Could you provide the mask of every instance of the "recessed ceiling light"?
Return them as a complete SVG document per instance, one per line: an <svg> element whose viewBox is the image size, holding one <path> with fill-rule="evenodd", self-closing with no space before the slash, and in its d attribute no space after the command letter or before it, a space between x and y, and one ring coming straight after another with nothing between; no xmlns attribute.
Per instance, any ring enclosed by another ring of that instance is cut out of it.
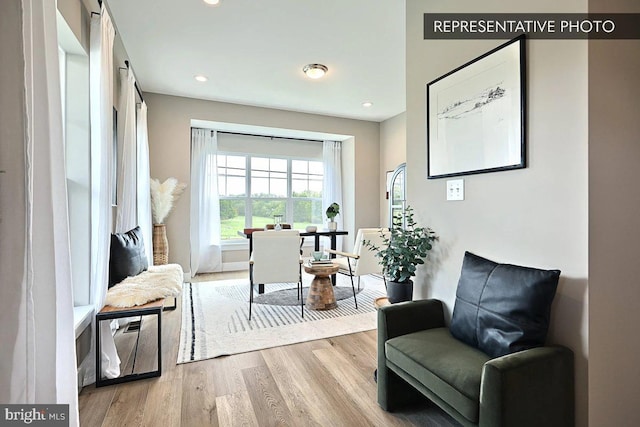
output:
<svg viewBox="0 0 640 427"><path fill-rule="evenodd" d="M323 77L327 73L328 69L325 65L321 64L308 64L303 67L303 71L309 78L316 79Z"/></svg>
<svg viewBox="0 0 640 427"><path fill-rule="evenodd" d="M202 75L197 75L193 77L198 81L200 82L204 82L208 81L208 78L206 76Z"/></svg>
<svg viewBox="0 0 640 427"><path fill-rule="evenodd" d="M210 5L216 6L220 4L221 2L221 0L202 0L206 3Z"/></svg>
<svg viewBox="0 0 640 427"><path fill-rule="evenodd" d="M369 101L366 101L362 103L362 106L366 108L372 107L373 103Z"/></svg>

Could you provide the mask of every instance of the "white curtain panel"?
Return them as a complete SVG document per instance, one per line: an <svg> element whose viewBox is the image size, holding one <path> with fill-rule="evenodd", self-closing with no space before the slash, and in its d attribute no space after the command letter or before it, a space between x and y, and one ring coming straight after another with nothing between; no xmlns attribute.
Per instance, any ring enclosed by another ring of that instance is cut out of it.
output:
<svg viewBox="0 0 640 427"><path fill-rule="evenodd" d="M110 252L110 238L112 223L112 204L113 133L113 44L115 33L112 23L103 3L100 15L92 15L90 35L90 110L91 132L91 286L90 294L91 301L97 313L103 307L108 285L108 267ZM92 331L101 334L102 375L108 378L114 378L120 376L120 362L110 328L109 322L101 322L100 331L96 331L95 317L92 319ZM81 365L84 372L84 384L95 382L95 338L92 337L91 350Z"/></svg>
<svg viewBox="0 0 640 427"><path fill-rule="evenodd" d="M147 259L150 265L153 263L152 242L152 221L150 191L150 171L147 121L147 107L144 101L138 106L137 121L137 181L137 223L141 228Z"/></svg>
<svg viewBox="0 0 640 427"><path fill-rule="evenodd" d="M0 90L1 129L0 166L2 180L0 194L1 208L0 235L2 283L0 297L3 303L1 322L2 361L0 371L0 402L5 403L49 403L70 404L69 425L78 426L72 285L63 134L58 56L55 2L39 0L2 2L0 6L0 54L5 62Z"/></svg>
<svg viewBox="0 0 640 427"><path fill-rule="evenodd" d="M217 132L204 129L192 128L191 143L191 225L190 233L191 249L191 274L194 275L198 273L220 271L222 270L222 263L220 237L220 211L218 193L216 156L217 150Z"/></svg>
<svg viewBox="0 0 640 427"><path fill-rule="evenodd" d="M344 224L343 217L342 184L342 143L339 141L323 141L323 163L324 169L322 206L323 204L323 214L326 220L325 212L332 203L338 203L340 207L340 213L335 219L338 225L338 230L343 230ZM338 235L336 247L342 251L342 237Z"/></svg>
<svg viewBox="0 0 640 427"><path fill-rule="evenodd" d="M118 112L118 158L117 201L115 231L121 233L132 229L138 225L137 208L137 155L136 128L135 79L131 69L120 70L120 102Z"/></svg>

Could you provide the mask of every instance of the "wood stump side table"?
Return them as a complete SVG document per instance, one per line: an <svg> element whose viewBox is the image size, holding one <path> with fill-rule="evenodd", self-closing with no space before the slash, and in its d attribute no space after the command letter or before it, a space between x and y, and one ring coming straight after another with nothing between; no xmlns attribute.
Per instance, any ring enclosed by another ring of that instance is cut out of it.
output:
<svg viewBox="0 0 640 427"><path fill-rule="evenodd" d="M330 276L338 272L339 266L333 263L326 265L313 265L305 264L304 268L306 272L315 276L311 283L306 301L306 305L308 309L317 310L328 310L338 308L333 290L333 285Z"/></svg>

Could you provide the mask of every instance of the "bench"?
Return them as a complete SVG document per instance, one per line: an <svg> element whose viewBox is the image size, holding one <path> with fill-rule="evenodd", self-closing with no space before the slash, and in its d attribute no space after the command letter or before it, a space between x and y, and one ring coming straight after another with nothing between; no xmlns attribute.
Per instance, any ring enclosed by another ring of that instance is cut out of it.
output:
<svg viewBox="0 0 640 427"><path fill-rule="evenodd" d="M174 310L177 306L177 296L181 293L183 278L183 272L181 266L176 263L156 266L151 266L146 270L134 276L126 278L108 290L105 300L105 305L96 316L96 379L96 387L99 387L161 376L162 368L161 352L162 312L168 310ZM102 321L134 317L152 315L157 316L157 369L140 373L134 373L141 327L138 329L134 353L132 373L114 378L103 378L101 374L102 359L100 325ZM173 306L165 307L165 299L171 297L175 298Z"/></svg>

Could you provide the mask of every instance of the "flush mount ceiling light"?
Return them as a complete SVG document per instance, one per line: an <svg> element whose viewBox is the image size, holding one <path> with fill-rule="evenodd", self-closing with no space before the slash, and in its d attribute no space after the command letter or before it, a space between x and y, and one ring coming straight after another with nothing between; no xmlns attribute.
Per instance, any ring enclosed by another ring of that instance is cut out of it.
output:
<svg viewBox="0 0 640 427"><path fill-rule="evenodd" d="M362 103L362 106L366 108L372 107L373 103L369 101L366 101Z"/></svg>
<svg viewBox="0 0 640 427"><path fill-rule="evenodd" d="M325 65L319 64L308 64L303 67L303 71L309 78L316 79L323 77L327 73L328 69Z"/></svg>
<svg viewBox="0 0 640 427"><path fill-rule="evenodd" d="M216 6L220 4L221 2L221 0L202 0L206 3L210 5Z"/></svg>
<svg viewBox="0 0 640 427"><path fill-rule="evenodd" d="M197 75L193 78L199 82L205 82L209 79L206 76L202 75Z"/></svg>

